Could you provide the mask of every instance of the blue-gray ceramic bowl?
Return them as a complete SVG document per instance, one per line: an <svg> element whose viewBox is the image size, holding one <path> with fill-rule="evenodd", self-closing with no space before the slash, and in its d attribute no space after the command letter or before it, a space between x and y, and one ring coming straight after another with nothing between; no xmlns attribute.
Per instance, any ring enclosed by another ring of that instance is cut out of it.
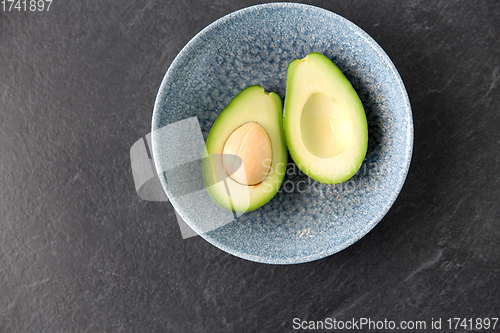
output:
<svg viewBox="0 0 500 333"><path fill-rule="evenodd" d="M221 111L238 92L251 85L261 85L267 91L273 91L285 98L287 65L294 59L301 58L314 51L324 54L336 64L350 81L364 105L369 128L369 145L366 157L358 173L346 183L331 186L317 183L298 171L291 159L280 191L272 200L257 210L239 216L234 221L205 232L198 223L212 213L197 210L196 197L184 202L177 200L167 173L162 173L160 180L175 209L184 220L207 241L219 248L238 257L258 262L276 264L290 264L307 262L326 257L346 248L367 234L386 214L396 199L403 185L409 168L413 145L413 123L410 103L400 75L386 53L368 34L348 20L327 10L303 4L283 3L272 3L246 8L232 13L214 22L200 32L182 49L169 68L160 87L154 109L152 124L153 159L158 170L165 170L165 166L178 155L167 153L181 144L158 133L161 128L189 118L198 120L201 131L200 138L206 139L212 125ZM190 147L181 147L189 155Z"/></svg>

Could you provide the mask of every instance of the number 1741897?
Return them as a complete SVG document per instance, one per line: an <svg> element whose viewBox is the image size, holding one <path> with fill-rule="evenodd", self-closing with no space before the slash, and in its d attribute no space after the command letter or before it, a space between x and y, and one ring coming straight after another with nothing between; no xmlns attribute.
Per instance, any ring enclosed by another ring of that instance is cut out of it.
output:
<svg viewBox="0 0 500 333"><path fill-rule="evenodd" d="M49 11L50 7L52 3L52 0L0 0L0 6L1 10L5 12L17 11L21 12L22 11L26 12L29 11L35 12L36 11Z"/></svg>

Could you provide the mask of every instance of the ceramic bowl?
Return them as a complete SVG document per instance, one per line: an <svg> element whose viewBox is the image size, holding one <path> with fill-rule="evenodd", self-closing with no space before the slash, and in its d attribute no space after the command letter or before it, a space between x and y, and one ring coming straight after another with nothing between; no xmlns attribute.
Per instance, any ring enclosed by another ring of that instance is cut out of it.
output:
<svg viewBox="0 0 500 333"><path fill-rule="evenodd" d="M176 211L189 225L211 244L238 257L258 262L274 264L290 264L306 262L326 257L346 248L367 234L387 213L401 190L409 168L413 145L413 125L411 109L405 88L396 68L382 48L364 31L348 20L329 11L309 5L286 3L270 3L246 8L232 13L212 23L195 36L180 52L166 73L156 99L152 122L153 157L163 187ZM292 60L306 56L309 52L319 52L330 58L349 79L364 105L369 128L369 144L366 157L358 173L347 182L335 185L319 184L301 173L290 158L286 176L279 192L271 201L254 211L243 214L221 213L208 207L207 195L203 187L198 161L202 158L204 141L218 115L234 96L250 85L260 85L267 91L273 91L285 98L287 66ZM161 133L164 128L170 128L170 134ZM217 220L226 220L218 224Z"/></svg>

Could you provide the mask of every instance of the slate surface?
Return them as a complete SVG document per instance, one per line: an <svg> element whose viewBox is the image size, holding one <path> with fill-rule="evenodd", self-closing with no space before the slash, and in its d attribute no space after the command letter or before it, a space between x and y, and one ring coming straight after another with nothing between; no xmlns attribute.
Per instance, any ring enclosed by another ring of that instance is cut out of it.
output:
<svg viewBox="0 0 500 333"><path fill-rule="evenodd" d="M336 255L311 263L288 266L273 266L249 262L224 253L198 237L183 240L170 203L140 201L135 191L129 159L130 146L149 131L153 104L161 79L176 54L196 33L216 19L235 10L254 4L250 1L53 1L49 12L0 12L0 308L0 332L293 332L293 318L308 320L367 318L374 320L426 320L428 332L432 318L451 318L500 317L500 147L500 46L500 4L496 1L314 1L310 2L346 17L368 32L392 58L406 85L413 108L415 128L414 156L407 181L393 208L372 232L354 245Z"/></svg>

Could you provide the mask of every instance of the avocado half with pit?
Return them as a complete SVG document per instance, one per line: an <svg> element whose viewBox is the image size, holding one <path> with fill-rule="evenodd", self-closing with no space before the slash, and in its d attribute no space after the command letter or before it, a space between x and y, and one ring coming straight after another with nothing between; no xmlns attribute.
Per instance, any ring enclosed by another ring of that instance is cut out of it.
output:
<svg viewBox="0 0 500 333"><path fill-rule="evenodd" d="M281 99L275 92L267 93L261 86L255 85L243 90L233 99L220 114L211 129L206 141L206 155L203 161L203 172L206 189L211 198L220 206L228 210L239 212L245 212L254 210L268 202L279 190L285 174L288 155L286 149L283 126L282 103Z"/></svg>
<svg viewBox="0 0 500 333"><path fill-rule="evenodd" d="M284 124L286 141L289 152L296 165L307 175L316 181L326 184L336 184L346 181L352 177L360 167L366 154L368 141L367 121L363 106L356 92L348 80L339 69L330 59L319 53L310 53L305 58L292 61L288 66L284 115Z"/></svg>

